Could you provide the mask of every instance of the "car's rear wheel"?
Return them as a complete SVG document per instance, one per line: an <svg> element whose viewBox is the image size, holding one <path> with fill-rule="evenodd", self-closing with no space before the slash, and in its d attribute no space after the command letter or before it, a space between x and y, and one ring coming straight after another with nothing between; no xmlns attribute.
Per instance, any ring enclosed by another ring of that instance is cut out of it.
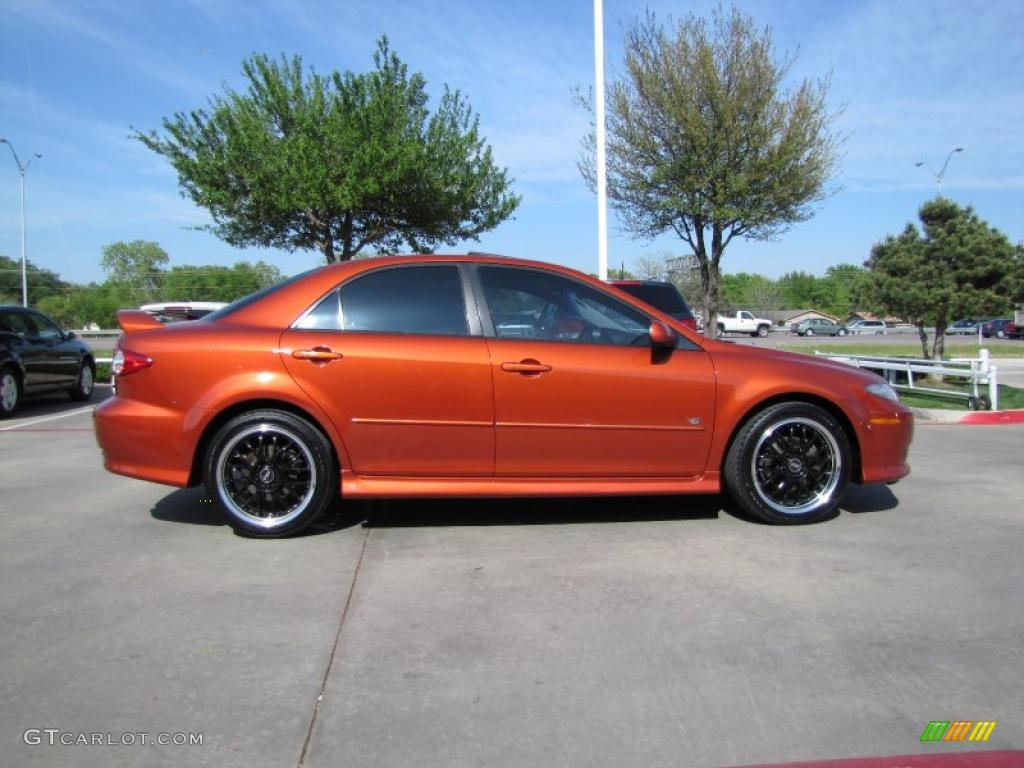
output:
<svg viewBox="0 0 1024 768"><path fill-rule="evenodd" d="M239 533L259 537L275 537L297 533L312 523L329 507L335 496L338 474L330 443L322 432L304 419L283 411L260 410L239 415L220 428L211 442L206 458L204 476L207 488L226 522Z"/></svg>
<svg viewBox="0 0 1024 768"><path fill-rule="evenodd" d="M13 413L19 402L21 393L19 380L17 375L11 367L6 367L0 370L0 418L6 417Z"/></svg>
<svg viewBox="0 0 1024 768"><path fill-rule="evenodd" d="M845 328L841 328L837 331L836 335L839 337L843 337L847 335L847 331Z"/></svg>
<svg viewBox="0 0 1024 768"><path fill-rule="evenodd" d="M766 326L762 325L758 327L757 334L758 337L767 337L770 329Z"/></svg>
<svg viewBox="0 0 1024 768"><path fill-rule="evenodd" d="M86 401L90 399L94 391L95 371L93 364L87 360L83 360L77 379L75 384L69 392L70 399L77 402Z"/></svg>
<svg viewBox="0 0 1024 768"><path fill-rule="evenodd" d="M789 402L774 405L757 414L744 425L732 443L725 462L724 475L727 490L745 512L765 522L776 524L797 524L818 522L833 515L849 480L851 448L845 430L830 414L821 408L807 403Z"/></svg>
<svg viewBox="0 0 1024 768"><path fill-rule="evenodd" d="M1006 337L1006 332L1001 329L996 332L996 337L1000 339L1005 339Z"/></svg>

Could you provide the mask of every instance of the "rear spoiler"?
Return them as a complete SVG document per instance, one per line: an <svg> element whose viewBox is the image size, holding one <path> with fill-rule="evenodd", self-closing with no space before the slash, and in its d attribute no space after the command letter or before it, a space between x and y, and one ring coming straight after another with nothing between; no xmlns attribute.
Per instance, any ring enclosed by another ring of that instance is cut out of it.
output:
<svg viewBox="0 0 1024 768"><path fill-rule="evenodd" d="M147 312L142 310L120 310L117 314L117 322L126 334L163 327L162 323Z"/></svg>

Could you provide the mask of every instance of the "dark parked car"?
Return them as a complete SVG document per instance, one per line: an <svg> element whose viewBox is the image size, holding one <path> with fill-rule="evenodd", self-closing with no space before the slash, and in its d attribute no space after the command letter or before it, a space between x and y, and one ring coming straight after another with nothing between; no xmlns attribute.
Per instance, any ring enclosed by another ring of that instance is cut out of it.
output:
<svg viewBox="0 0 1024 768"><path fill-rule="evenodd" d="M658 310L680 321L694 331L698 330L697 322L686 301L674 284L664 281L616 280L610 280L609 283L619 289L643 301Z"/></svg>
<svg viewBox="0 0 1024 768"><path fill-rule="evenodd" d="M1013 320L1006 318L1001 318L984 321L982 324L982 334L986 339L994 336L997 338L1007 338L1010 334L1010 329L1006 326L1013 326Z"/></svg>
<svg viewBox="0 0 1024 768"><path fill-rule="evenodd" d="M72 400L85 401L92 396L95 376L95 356L90 346L71 333L60 329L51 319L34 309L0 305L0 418L10 415L16 408L22 397L63 390L67 391Z"/></svg>

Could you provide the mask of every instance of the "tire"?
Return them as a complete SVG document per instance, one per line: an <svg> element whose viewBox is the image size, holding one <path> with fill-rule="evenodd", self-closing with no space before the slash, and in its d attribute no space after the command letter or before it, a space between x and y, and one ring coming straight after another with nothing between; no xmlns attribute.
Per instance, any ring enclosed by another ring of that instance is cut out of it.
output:
<svg viewBox="0 0 1024 768"><path fill-rule="evenodd" d="M92 396L94 390L95 380L95 366L90 360L83 360L78 376L76 380L75 384L69 392L70 400L78 402L83 402L89 400Z"/></svg>
<svg viewBox="0 0 1024 768"><path fill-rule="evenodd" d="M819 522L833 516L850 478L852 452L845 430L831 415L818 406L799 402L787 402L771 406L753 416L737 433L727 455L723 472L726 490L744 512L764 522L775 524L803 524Z"/></svg>
<svg viewBox="0 0 1024 768"><path fill-rule="evenodd" d="M769 327L762 325L758 327L756 334L759 337L763 338L768 336L769 332Z"/></svg>
<svg viewBox="0 0 1024 768"><path fill-rule="evenodd" d="M1006 337L1006 333L1005 331L1000 329L995 334L997 338L1001 339L1005 339Z"/></svg>
<svg viewBox="0 0 1024 768"><path fill-rule="evenodd" d="M721 324L717 324L718 335L721 336L725 334L725 326Z"/></svg>
<svg viewBox="0 0 1024 768"><path fill-rule="evenodd" d="M847 335L847 331L845 328L841 328L837 331L836 335L839 337L843 337Z"/></svg>
<svg viewBox="0 0 1024 768"><path fill-rule="evenodd" d="M14 369L8 366L0 370L0 418L4 418L10 416L16 409L20 401L21 395L21 388L19 378Z"/></svg>
<svg viewBox="0 0 1024 768"><path fill-rule="evenodd" d="M815 334L814 330L809 328L805 331L804 335L808 337L811 337L815 335Z"/></svg>
<svg viewBox="0 0 1024 768"><path fill-rule="evenodd" d="M277 537L295 534L313 523L334 501L339 472L327 437L306 420L287 412L274 410L257 410L234 417L218 430L211 442L204 463L204 479L206 487L223 519L239 534L255 537Z"/></svg>

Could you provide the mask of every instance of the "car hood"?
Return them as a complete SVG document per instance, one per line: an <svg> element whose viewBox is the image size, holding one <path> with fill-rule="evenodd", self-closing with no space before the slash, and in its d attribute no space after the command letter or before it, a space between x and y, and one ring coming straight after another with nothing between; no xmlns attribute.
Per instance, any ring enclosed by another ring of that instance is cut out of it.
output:
<svg viewBox="0 0 1024 768"><path fill-rule="evenodd" d="M818 371L832 377L837 374L847 376L851 382L859 381L868 384L883 380L877 374L843 363L822 357L720 341L708 341L704 348L715 358L726 357L735 359L748 365L760 362L771 365L776 368L783 367L790 370L795 377L813 379Z"/></svg>

